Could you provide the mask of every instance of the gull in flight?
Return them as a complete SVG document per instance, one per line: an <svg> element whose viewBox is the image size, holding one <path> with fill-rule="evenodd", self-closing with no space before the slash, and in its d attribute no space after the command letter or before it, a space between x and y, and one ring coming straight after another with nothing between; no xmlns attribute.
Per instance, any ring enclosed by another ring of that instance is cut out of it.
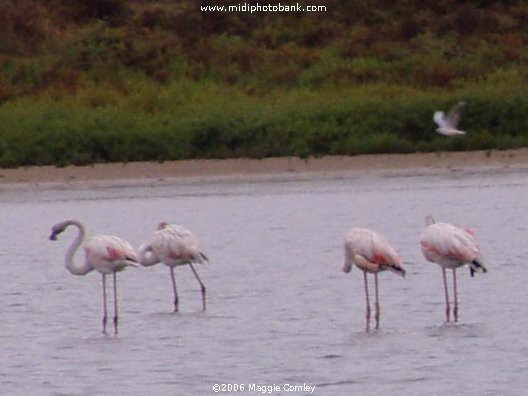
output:
<svg viewBox="0 0 528 396"><path fill-rule="evenodd" d="M442 111L436 111L433 116L433 121L439 126L436 130L437 133L448 136L463 135L467 132L457 129L463 107L467 104L465 103L467 102L461 101L452 108L447 115Z"/></svg>

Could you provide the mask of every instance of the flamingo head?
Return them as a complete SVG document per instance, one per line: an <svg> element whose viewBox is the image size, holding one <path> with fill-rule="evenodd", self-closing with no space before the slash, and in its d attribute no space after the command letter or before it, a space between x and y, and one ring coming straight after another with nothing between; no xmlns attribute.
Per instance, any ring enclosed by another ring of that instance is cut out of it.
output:
<svg viewBox="0 0 528 396"><path fill-rule="evenodd" d="M50 240L57 240L57 235L58 235L64 231L68 225L66 222L63 222L56 224L52 227L50 236L49 237Z"/></svg>
<svg viewBox="0 0 528 396"><path fill-rule="evenodd" d="M169 225L169 223L165 221L161 222L160 222L157 227L157 230L162 230L168 227Z"/></svg>
<svg viewBox="0 0 528 396"><path fill-rule="evenodd" d="M344 273L348 273L351 272L352 268L352 262L350 261L345 261L342 269Z"/></svg>
<svg viewBox="0 0 528 396"><path fill-rule="evenodd" d="M431 225L435 223L435 220L433 216L432 215L428 215L427 217L426 215L425 222L427 226Z"/></svg>

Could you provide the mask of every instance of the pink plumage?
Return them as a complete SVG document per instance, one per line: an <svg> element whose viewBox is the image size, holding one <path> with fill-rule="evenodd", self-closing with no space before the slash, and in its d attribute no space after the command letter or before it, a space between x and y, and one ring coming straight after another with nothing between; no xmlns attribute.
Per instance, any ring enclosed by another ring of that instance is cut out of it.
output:
<svg viewBox="0 0 528 396"><path fill-rule="evenodd" d="M96 270L102 273L109 274L116 271L121 271L128 265L133 265L139 263L139 259L134 249L131 244L116 236L104 235L92 236L85 244L84 247L86 261Z"/></svg>
<svg viewBox="0 0 528 396"><path fill-rule="evenodd" d="M453 311L454 321L458 322L458 305L456 269L464 265L469 265L471 277L476 272L488 272L482 263L480 248L476 239L476 234L474 230L468 227L460 227L447 223L435 223L433 216L427 216L426 221L427 226L420 238L420 243L423 254L428 261L439 264L442 268L442 273L446 305L446 322L450 322L450 314L451 312L447 282L446 269L452 269L453 277L453 292L454 306Z"/></svg>
<svg viewBox="0 0 528 396"><path fill-rule="evenodd" d="M371 230L360 228L353 228L346 234L344 243L345 253L345 260L343 270L345 272L350 272L353 263L361 269L371 273L386 270L391 270L399 273L403 275L405 274L402 261L394 249L381 234Z"/></svg>
<svg viewBox="0 0 528 396"><path fill-rule="evenodd" d="M128 266L136 266L139 261L138 257L134 249L129 243L118 237L107 235L101 235L90 237L83 247L85 255L85 259L83 263L74 261L74 255L83 242L86 234L83 224L76 220L67 220L53 226L50 236L50 240L56 240L58 235L65 231L66 228L73 226L78 229L78 235L68 250L65 258L66 268L74 275L85 275L94 270L99 271L102 275L103 301L103 333L106 333L107 315L106 284L106 275L112 274L113 278L114 304L114 331L117 335L118 327L118 317L117 284L116 273L123 270Z"/></svg>
<svg viewBox="0 0 528 396"><path fill-rule="evenodd" d="M206 307L206 289L197 272L192 263L203 263L209 260L204 253L196 236L190 231L180 226L175 225L162 222L158 226L150 242L144 244L139 247L139 251L140 263L144 266L151 266L161 262L169 267L174 298L174 310L176 313L179 309L179 299L176 285L174 269L176 266L189 265L200 286L202 297L202 306L205 311Z"/></svg>
<svg viewBox="0 0 528 396"><path fill-rule="evenodd" d="M199 241L192 232L180 226L172 225L166 225L165 227L156 231L151 243L150 243L153 253L159 257L160 261L169 266L183 265L194 262L201 263L205 261L205 256L202 251Z"/></svg>
<svg viewBox="0 0 528 396"><path fill-rule="evenodd" d="M435 223L428 226L422 234L420 240L422 251L426 259L448 268L455 268L479 259L480 255L480 250L473 231L467 228L458 227L448 223Z"/></svg>
<svg viewBox="0 0 528 396"><path fill-rule="evenodd" d="M375 289L375 329L379 328L380 311L378 287L378 272L386 270L390 270L404 276L405 272L402 261L394 249L383 236L376 232L371 230L360 228L353 228L346 234L344 242L344 248L345 256L343 270L346 273L350 272L353 264L363 271L366 305L366 329L368 332L370 325L370 303L367 277L367 273L374 273Z"/></svg>

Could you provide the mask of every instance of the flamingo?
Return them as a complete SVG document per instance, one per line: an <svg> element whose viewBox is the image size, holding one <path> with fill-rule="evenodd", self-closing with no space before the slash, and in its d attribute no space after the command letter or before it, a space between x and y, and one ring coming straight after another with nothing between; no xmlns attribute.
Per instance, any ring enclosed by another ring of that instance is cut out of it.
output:
<svg viewBox="0 0 528 396"><path fill-rule="evenodd" d="M383 236L376 232L371 230L360 228L353 228L345 235L344 246L345 254L343 270L346 274L350 272L353 264L363 271L366 305L366 330L368 331L370 327L370 318L371 312L368 287L367 273L374 273L375 289L375 328L379 329L380 310L378 288L378 272L390 270L405 277L405 272L402 261L396 252Z"/></svg>
<svg viewBox="0 0 528 396"><path fill-rule="evenodd" d="M202 306L204 311L206 308L206 289L197 272L192 263L203 263L209 260L203 252L196 236L190 231L180 226L173 225L166 222L160 222L150 242L141 245L138 250L139 254L140 262L143 266L152 266L161 262L170 268L170 273L172 284L174 299L174 312L178 312L178 304L179 300L176 285L174 270L175 266L189 265L200 286L202 298Z"/></svg>
<svg viewBox="0 0 528 396"><path fill-rule="evenodd" d="M461 114L463 108L467 102L461 101L452 108L447 115L447 117L443 111L436 111L433 116L433 119L438 126L436 130L437 133L448 136L461 135L467 134L465 133L467 132L457 129L457 127Z"/></svg>
<svg viewBox="0 0 528 396"><path fill-rule="evenodd" d="M137 266L138 261L138 257L133 247L126 241L116 236L104 235L91 236L84 245L85 257L84 263L74 262L74 255L82 243L86 234L84 225L80 222L76 220L66 220L53 226L50 234L49 239L54 241L57 240L57 236L70 226L78 227L78 235L67 251L65 257L65 264L67 269L74 275L82 276L87 274L93 270L95 270L102 274L103 304L103 317L102 321L103 329L103 334L106 334L107 316L106 279L106 275L113 274L114 309L114 315L113 319L114 327L114 333L118 334L118 309L116 273L130 266Z"/></svg>
<svg viewBox="0 0 528 396"><path fill-rule="evenodd" d="M454 322L458 322L458 303L457 288L456 269L464 265L469 265L471 278L475 272L480 272L485 273L487 270L482 263L480 258L481 252L476 240L475 233L472 229L465 227L460 227L447 223L436 223L432 216L427 216L426 221L427 226L421 235L420 240L421 248L424 255L428 261L438 263L442 268L442 272L446 306L446 322L450 323L450 306L446 272L446 268L452 269L453 277L453 285L454 303L453 312Z"/></svg>

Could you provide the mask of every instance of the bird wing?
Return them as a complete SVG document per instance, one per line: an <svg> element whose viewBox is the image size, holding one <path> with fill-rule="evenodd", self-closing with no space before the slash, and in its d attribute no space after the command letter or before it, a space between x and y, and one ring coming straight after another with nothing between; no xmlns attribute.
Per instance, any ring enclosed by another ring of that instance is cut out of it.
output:
<svg viewBox="0 0 528 396"><path fill-rule="evenodd" d="M116 236L104 235L100 235L89 238L91 239L86 243L85 248L87 259L96 258L108 261L128 261L134 263L138 263L139 261L136 251L128 242Z"/></svg>
<svg viewBox="0 0 528 396"><path fill-rule="evenodd" d="M449 125L445 117L445 115L443 111L436 111L433 116L433 119L436 124L441 128L451 129L452 127L453 126Z"/></svg>
<svg viewBox="0 0 528 396"><path fill-rule="evenodd" d="M458 103L449 111L449 112L446 118L448 122L453 128L454 129L456 129L458 124L460 120L461 114L465 105L466 105L466 102L462 101Z"/></svg>
<svg viewBox="0 0 528 396"><path fill-rule="evenodd" d="M160 257L165 257L177 260L203 262L206 257L201 251L200 243L196 237L191 231L179 226L170 225L155 232L155 236L152 245L153 251Z"/></svg>
<svg viewBox="0 0 528 396"><path fill-rule="evenodd" d="M350 231L347 235L345 242L354 253L363 257L370 262L380 265L394 266L398 268L402 268L402 261L396 252L382 235L370 230L356 228Z"/></svg>
<svg viewBox="0 0 528 396"><path fill-rule="evenodd" d="M460 262L466 262L474 260L479 254L479 248L473 235L463 229L448 223L436 223L427 227L421 238L421 244L424 254L429 261L436 261L435 258L440 258Z"/></svg>

